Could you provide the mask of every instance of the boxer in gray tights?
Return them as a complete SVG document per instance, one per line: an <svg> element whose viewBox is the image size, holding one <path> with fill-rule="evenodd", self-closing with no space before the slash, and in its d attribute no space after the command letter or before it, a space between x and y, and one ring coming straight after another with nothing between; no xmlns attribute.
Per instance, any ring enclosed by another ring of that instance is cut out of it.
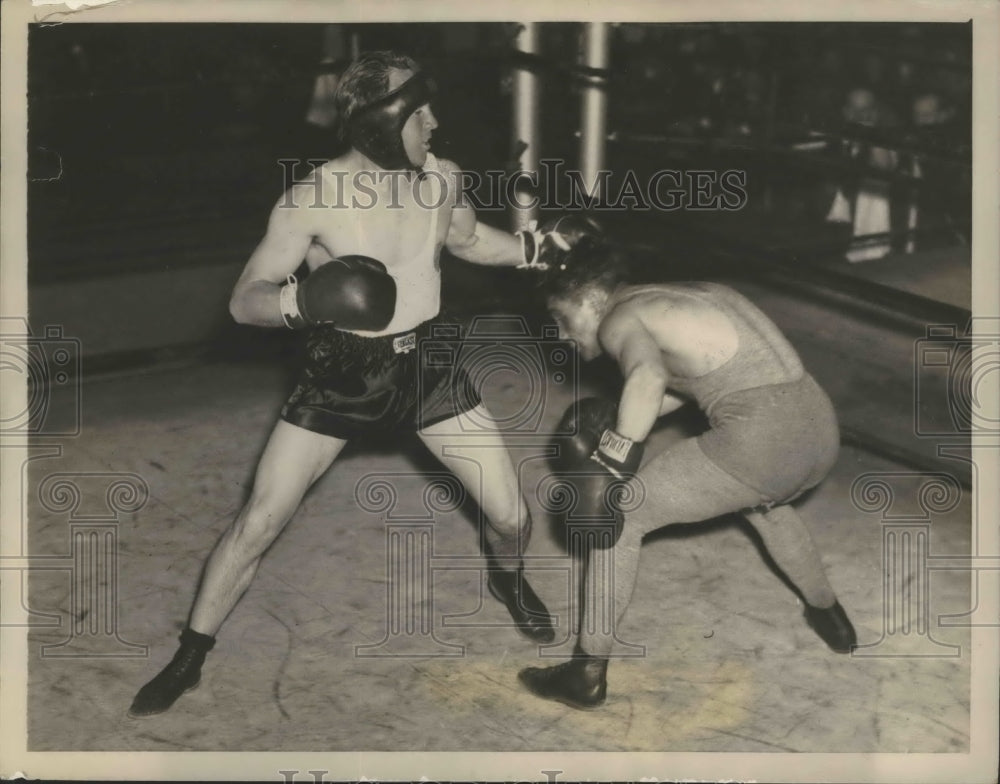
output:
<svg viewBox="0 0 1000 784"><path fill-rule="evenodd" d="M547 273L547 303L564 339L573 340L585 362L605 353L617 362L625 380L619 404L588 398L571 407L558 430L576 434L562 443L556 471L575 484L583 516L610 519L607 549L589 556L582 622L575 655L570 661L549 668L526 668L519 676L532 693L580 708L598 707L606 698L606 673L615 633L598 616L608 606L620 624L636 583L642 539L649 532L674 523L695 522L741 511L761 536L772 558L803 595L806 620L833 651L847 653L856 643L855 632L828 581L808 529L790 502L822 480L836 461L839 445L837 419L828 397L804 369L797 354L776 326L754 305L732 289L716 283L629 284L622 254L606 245L585 242L572 251L561 266ZM706 414L710 427L704 434L680 441L642 463L643 444L658 418L692 400ZM626 495L645 498L634 510L623 513L613 488L636 483ZM604 559L611 558L611 581L605 579Z"/></svg>

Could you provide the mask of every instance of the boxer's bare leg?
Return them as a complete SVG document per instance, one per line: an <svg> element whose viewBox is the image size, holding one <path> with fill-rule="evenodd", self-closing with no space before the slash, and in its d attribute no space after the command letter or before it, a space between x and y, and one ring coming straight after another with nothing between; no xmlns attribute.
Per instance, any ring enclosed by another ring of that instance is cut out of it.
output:
<svg viewBox="0 0 1000 784"><path fill-rule="evenodd" d="M250 499L220 538L207 562L190 618L189 627L182 632L180 648L167 666L139 691L130 709L130 715L137 717L153 715L169 709L180 695L197 686L204 657L214 644L214 635L252 581L262 556L277 537L299 505L304 494L316 479L321 476L344 447L346 441L314 433L279 420L273 431L258 465Z"/></svg>
<svg viewBox="0 0 1000 784"><path fill-rule="evenodd" d="M284 528L309 488L328 468L346 444L343 440L312 432L279 420L274 429L258 465L250 498L232 523L219 539L206 564L201 584L190 616L190 628L202 634L214 635L252 581L262 556Z"/></svg>
<svg viewBox="0 0 1000 784"><path fill-rule="evenodd" d="M552 617L524 578L521 557L530 536L530 516L519 487L516 473L500 432L486 407L481 404L473 410L424 428L419 434L423 442L438 459L458 477L474 500L480 505L485 517L485 537L490 558L497 569L491 572L489 586L494 595L505 604L521 631L532 640L547 642L554 638Z"/></svg>
<svg viewBox="0 0 1000 784"><path fill-rule="evenodd" d="M519 489L516 475L506 446L498 429L489 427L494 421L484 405L480 405L472 411L434 424L420 431L418 435L434 456L458 477L472 497L481 507L486 519L486 541L500 565L512 569L520 565L520 548L526 546L530 531L527 508Z"/></svg>

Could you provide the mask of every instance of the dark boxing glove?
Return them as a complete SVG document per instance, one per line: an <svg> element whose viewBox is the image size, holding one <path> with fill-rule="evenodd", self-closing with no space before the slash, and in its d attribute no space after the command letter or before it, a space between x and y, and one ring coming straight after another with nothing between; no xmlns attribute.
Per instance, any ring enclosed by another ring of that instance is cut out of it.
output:
<svg viewBox="0 0 1000 784"><path fill-rule="evenodd" d="M325 263L315 269L300 283L292 275L280 293L281 313L286 325L291 328L330 323L343 330L377 331L387 327L394 315L396 300L396 284L382 263L366 256L348 255Z"/></svg>
<svg viewBox="0 0 1000 784"><path fill-rule="evenodd" d="M599 537L598 546L613 546L620 536L624 520L621 501L624 485L638 470L642 458L643 444L624 437L613 430L617 420L617 407L609 401L598 398L584 398L568 408L558 426L558 432L572 432L573 436L561 436L556 439L557 454L552 461L555 472L573 484L578 494L578 500L573 517L605 525L613 532L609 541Z"/></svg>
<svg viewBox="0 0 1000 784"><path fill-rule="evenodd" d="M557 433L569 435L555 437L553 445L558 449L557 455L551 459L552 468L558 473L572 472L588 465L588 461L598 446L601 436L605 429L613 427L617 421L617 405L606 398L589 397L578 401L567 408L557 426Z"/></svg>
<svg viewBox="0 0 1000 784"><path fill-rule="evenodd" d="M604 233L602 227L593 219L582 213L566 213L560 216L548 219L540 225L535 221L530 222L527 228L515 233L521 239L523 262L518 269L528 268L542 270L558 266L567 253L585 237L600 238Z"/></svg>

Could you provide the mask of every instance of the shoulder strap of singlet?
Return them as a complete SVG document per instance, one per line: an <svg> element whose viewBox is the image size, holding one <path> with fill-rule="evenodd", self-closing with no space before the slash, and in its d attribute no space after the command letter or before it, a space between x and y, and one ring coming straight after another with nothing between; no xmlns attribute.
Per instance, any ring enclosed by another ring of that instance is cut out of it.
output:
<svg viewBox="0 0 1000 784"><path fill-rule="evenodd" d="M432 212L432 217L425 249L432 251L436 241L439 215L441 207L436 207ZM443 196L442 189L442 178L437 176L428 177L431 183L431 197L430 204L437 205L441 202ZM438 160L432 153L428 152L425 162L422 168L424 172L433 171L443 176Z"/></svg>

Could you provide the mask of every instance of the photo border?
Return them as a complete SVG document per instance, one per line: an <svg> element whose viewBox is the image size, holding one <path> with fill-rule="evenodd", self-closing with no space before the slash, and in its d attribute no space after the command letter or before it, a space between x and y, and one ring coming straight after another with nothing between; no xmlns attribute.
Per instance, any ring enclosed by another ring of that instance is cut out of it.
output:
<svg viewBox="0 0 1000 784"><path fill-rule="evenodd" d="M766 21L973 21L973 315L1000 316L998 157L998 76L1000 72L1000 6L993 2L852 1L832 6L788 0L690 3L625 0L611 4L506 0L503 4L459 2L322 2L318 0L222 0L204 4L142 0L69 11L65 6L38 5L16 0L2 4L2 228L0 311L6 317L27 317L26 177L27 173L27 27L29 23L128 22L279 22L312 23L490 21L606 21L621 22ZM997 746L998 643L998 628L971 628L970 743L969 754L738 753L376 752L32 752L27 750L27 629L0 629L0 716L0 776L9 777L19 770L32 779L264 779L284 780L279 771L297 769L300 781L311 780L307 770L329 770L325 780L553 780L729 780L883 782L996 781ZM996 523L1000 500L996 486L978 485L977 553L1000 554ZM8 489L0 500L0 550L11 553L19 526L20 498ZM6 438L0 453L0 487L20 487L20 442ZM973 438L973 453L980 476L1000 476L1000 444ZM1 586L5 612L20 606L19 586L6 579ZM24 385L6 384L2 392L14 406L27 399Z"/></svg>

